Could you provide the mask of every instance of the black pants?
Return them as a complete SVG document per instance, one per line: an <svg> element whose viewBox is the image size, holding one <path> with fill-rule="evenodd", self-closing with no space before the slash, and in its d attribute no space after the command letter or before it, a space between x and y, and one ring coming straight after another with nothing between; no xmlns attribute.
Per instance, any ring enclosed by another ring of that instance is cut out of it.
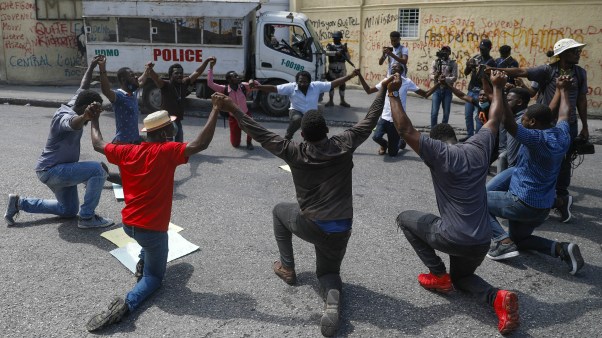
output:
<svg viewBox="0 0 602 338"><path fill-rule="evenodd" d="M440 234L439 227L442 219L438 216L417 211L409 210L401 213L397 218L397 224L402 230L419 257L433 274L446 274L446 267L440 257L436 254L435 250L450 254L450 275L452 282L456 288L472 294L492 306L498 290L473 273L482 262L489 249L489 243L477 245L458 245L447 240Z"/></svg>
<svg viewBox="0 0 602 338"><path fill-rule="evenodd" d="M289 124L286 131L285 138L290 140L298 129L300 129L303 115L302 113L296 110L290 108L289 113Z"/></svg>
<svg viewBox="0 0 602 338"><path fill-rule="evenodd" d="M316 255L316 274L318 278L322 295L323 298L329 289L335 289L342 291L342 282L340 276L340 267L345 254L347 245L351 234L351 230L340 233L325 233L312 221L301 214L298 204L294 203L280 203L275 206L273 210L273 219L274 233L280 254L280 259L283 265L294 268L295 264L292 243L292 235L294 234L305 241L314 244Z"/></svg>

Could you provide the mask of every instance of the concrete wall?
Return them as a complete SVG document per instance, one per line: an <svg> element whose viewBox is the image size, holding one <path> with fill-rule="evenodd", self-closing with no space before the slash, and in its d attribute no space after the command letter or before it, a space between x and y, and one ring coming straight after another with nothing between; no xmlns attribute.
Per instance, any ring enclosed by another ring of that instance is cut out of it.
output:
<svg viewBox="0 0 602 338"><path fill-rule="evenodd" d="M548 63L545 52L552 49L555 42L562 38L571 38L588 44L581 56L580 65L588 71L588 113L602 116L602 40L601 1L464 1L406 1L402 2L377 0L354 1L332 0L327 3L316 0L296 0L294 10L308 14L324 45L331 41L331 33L340 29L351 53L352 60L361 70L367 81L372 84L382 80L386 73L386 67L377 65L382 47L390 45L388 34L398 28L398 8L418 8L420 12L419 32L418 38L401 40L409 49L408 76L422 88L429 87L428 70L437 50L443 45L449 45L461 69L457 87L466 91L468 82L462 72L466 59L478 53L478 43L482 37L489 37L493 43L492 56L499 57L498 47L505 44L512 46L512 56L519 61L521 68Z"/></svg>
<svg viewBox="0 0 602 338"><path fill-rule="evenodd" d="M77 43L77 35L81 32L82 20L36 20L36 0L1 0L0 5L0 42L3 47L0 53L0 81L11 83L26 84L70 84L79 83L86 67L86 62L78 50ZM43 10L51 13L60 6L60 1L47 1ZM66 14L78 10L72 1L70 6L64 6L59 9L61 13Z"/></svg>

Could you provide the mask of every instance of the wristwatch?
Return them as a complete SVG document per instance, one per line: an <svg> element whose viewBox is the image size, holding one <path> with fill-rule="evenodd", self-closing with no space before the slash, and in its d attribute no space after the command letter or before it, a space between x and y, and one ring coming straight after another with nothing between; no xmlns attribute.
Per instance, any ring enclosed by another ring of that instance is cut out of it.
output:
<svg viewBox="0 0 602 338"><path fill-rule="evenodd" d="M399 95L399 92L397 91L389 91L388 93L388 97L397 97L398 99Z"/></svg>

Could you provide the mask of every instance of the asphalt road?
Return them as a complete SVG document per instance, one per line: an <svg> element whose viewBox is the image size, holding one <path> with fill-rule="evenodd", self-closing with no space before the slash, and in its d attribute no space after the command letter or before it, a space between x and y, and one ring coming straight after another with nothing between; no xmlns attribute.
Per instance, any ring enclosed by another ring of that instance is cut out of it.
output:
<svg viewBox="0 0 602 338"><path fill-rule="evenodd" d="M291 288L273 274L271 265L278 255L273 237L271 208L280 201L295 202L294 190L290 174L277 167L284 163L258 146L254 151L231 148L227 131L220 122L211 146L177 169L171 222L184 227L181 236L200 246L200 251L169 263L163 287L134 314L99 334L123 337L320 337L319 320L322 308L314 272L314 249L298 239L294 240L299 285ZM394 223L396 216L407 208L437 213L430 175L426 167L412 150L405 150L394 159L376 155L377 145L369 139L356 151L354 174L354 230L342 268L344 286L341 337L498 337L497 319L492 309L461 292L443 296L422 290L415 277L426 270ZM101 230L80 230L74 220L23 213L16 227L0 228L0 286L3 296L0 300L0 332L3 337L80 337L88 335L84 327L89 317L105 308L112 296L125 294L134 284L132 274L108 253L116 247L100 236ZM571 192L575 197L574 222L562 224L553 216L537 232L545 237L578 243L587 264L577 276L570 276L561 260L526 252L505 264L486 260L477 272L494 285L518 292L522 325L514 337L596 337L602 332L602 247L601 146L596 146L596 154L588 156L574 174ZM51 198L51 191L38 180L33 168L46 140L49 122L54 110L47 108L0 105L2 140L0 147L0 210L6 210L6 194ZM107 183L96 212L119 221L123 202L116 202ZM189 140L206 123L204 119L187 117L184 123L185 140ZM87 126L83 140L81 160L102 160L102 156L92 150ZM105 138L111 138L114 132L113 113L106 113L100 121ZM269 122L267 128L283 133L287 124ZM331 135L343 129L332 126Z"/></svg>

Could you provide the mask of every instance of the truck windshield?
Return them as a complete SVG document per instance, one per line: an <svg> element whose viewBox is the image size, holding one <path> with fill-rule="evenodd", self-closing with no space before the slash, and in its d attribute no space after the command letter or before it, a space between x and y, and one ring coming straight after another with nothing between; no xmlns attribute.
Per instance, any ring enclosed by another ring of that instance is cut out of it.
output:
<svg viewBox="0 0 602 338"><path fill-rule="evenodd" d="M305 24L310 33L311 37L313 37L313 43L316 49L316 53L320 53L324 54L324 51L320 43L320 40L317 34L313 28L312 24L308 21L306 21Z"/></svg>

